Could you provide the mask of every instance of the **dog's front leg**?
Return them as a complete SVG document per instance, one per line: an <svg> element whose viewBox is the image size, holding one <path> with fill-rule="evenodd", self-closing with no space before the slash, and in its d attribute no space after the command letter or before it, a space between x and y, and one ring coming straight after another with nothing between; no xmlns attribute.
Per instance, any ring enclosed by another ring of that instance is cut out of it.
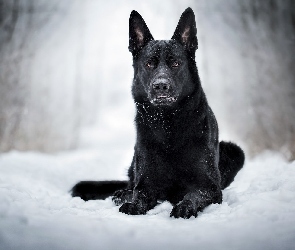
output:
<svg viewBox="0 0 295 250"><path fill-rule="evenodd" d="M133 193L134 192L130 189L123 189L121 190L117 190L113 195L112 200L115 204L117 206L121 205L125 203L130 202L132 201Z"/></svg>
<svg viewBox="0 0 295 250"><path fill-rule="evenodd" d="M131 215L137 215L146 214L146 212L156 206L157 202L157 200L155 196L149 193L144 190L139 190L135 188L133 192L133 198L131 203L126 203L122 205L119 209L120 212Z"/></svg>
<svg viewBox="0 0 295 250"><path fill-rule="evenodd" d="M203 188L199 189L195 190L197 191L190 192L184 196L183 200L178 203L178 204L174 206L170 214L170 217L180 218L189 218L192 216L197 217L197 213L201 211L206 207L211 204L216 203L221 203L222 201L222 194L221 190L216 191L212 191L212 189L206 189Z"/></svg>

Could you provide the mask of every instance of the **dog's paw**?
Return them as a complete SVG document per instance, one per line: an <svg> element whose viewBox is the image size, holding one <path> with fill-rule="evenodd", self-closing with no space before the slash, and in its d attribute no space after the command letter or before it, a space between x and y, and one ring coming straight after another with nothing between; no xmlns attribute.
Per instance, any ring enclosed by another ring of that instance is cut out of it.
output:
<svg viewBox="0 0 295 250"><path fill-rule="evenodd" d="M197 217L197 212L194 208L193 203L189 200L185 200L183 201L182 201L173 207L173 208L170 214L170 217L181 218L187 219L191 217L192 216Z"/></svg>
<svg viewBox="0 0 295 250"><path fill-rule="evenodd" d="M119 213L120 212L130 215L139 215L147 213L144 210L140 209L140 208L137 204L133 203L127 203L123 204L119 209Z"/></svg>
<svg viewBox="0 0 295 250"><path fill-rule="evenodd" d="M113 195L112 200L115 204L117 206L121 205L125 203L131 202L132 200L132 190L120 190L116 191Z"/></svg>

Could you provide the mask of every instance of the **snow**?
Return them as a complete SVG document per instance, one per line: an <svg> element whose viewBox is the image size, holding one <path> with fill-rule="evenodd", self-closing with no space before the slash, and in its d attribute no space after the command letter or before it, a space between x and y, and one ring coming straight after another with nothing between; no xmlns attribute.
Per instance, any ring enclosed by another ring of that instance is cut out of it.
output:
<svg viewBox="0 0 295 250"><path fill-rule="evenodd" d="M126 157L131 155L132 151L124 149L123 145L121 151L109 148L104 151L100 148L90 147L54 155L50 155L33 152L20 152L14 151L0 155L0 249L124 249L224 249L228 250L247 249L281 249L288 250L294 249L295 239L295 162L291 163L286 162L279 154L272 152L267 152L247 161L245 166L230 187L223 191L224 199L222 205L214 204L210 206L196 218L192 218L188 220L170 218L169 214L172 208L171 204L164 202L143 216L130 216L118 212L118 208L112 203L110 199L85 202L79 198L72 198L69 192L70 188L79 180L123 179L127 169L126 165L118 166L126 163Z"/></svg>

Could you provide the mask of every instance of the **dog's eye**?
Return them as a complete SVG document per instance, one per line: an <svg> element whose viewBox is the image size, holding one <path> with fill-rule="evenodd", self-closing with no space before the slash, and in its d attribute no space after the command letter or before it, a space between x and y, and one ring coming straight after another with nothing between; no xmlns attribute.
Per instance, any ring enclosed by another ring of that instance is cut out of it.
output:
<svg viewBox="0 0 295 250"><path fill-rule="evenodd" d="M173 68L176 68L180 66L180 63L177 61L173 61L171 64L172 69Z"/></svg>
<svg viewBox="0 0 295 250"><path fill-rule="evenodd" d="M147 61L146 63L146 67L149 68L154 68L155 64L153 61Z"/></svg>

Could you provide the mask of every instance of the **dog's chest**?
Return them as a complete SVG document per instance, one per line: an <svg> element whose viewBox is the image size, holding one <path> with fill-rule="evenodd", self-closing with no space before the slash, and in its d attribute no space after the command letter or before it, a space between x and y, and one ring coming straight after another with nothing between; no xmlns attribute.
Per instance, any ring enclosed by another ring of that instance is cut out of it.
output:
<svg viewBox="0 0 295 250"><path fill-rule="evenodd" d="M170 147L171 143L172 143L175 132L174 119L170 116L168 116L162 113L157 113L152 115L148 115L146 121L146 125L147 125L151 135L151 139L156 143L163 145L164 148Z"/></svg>

